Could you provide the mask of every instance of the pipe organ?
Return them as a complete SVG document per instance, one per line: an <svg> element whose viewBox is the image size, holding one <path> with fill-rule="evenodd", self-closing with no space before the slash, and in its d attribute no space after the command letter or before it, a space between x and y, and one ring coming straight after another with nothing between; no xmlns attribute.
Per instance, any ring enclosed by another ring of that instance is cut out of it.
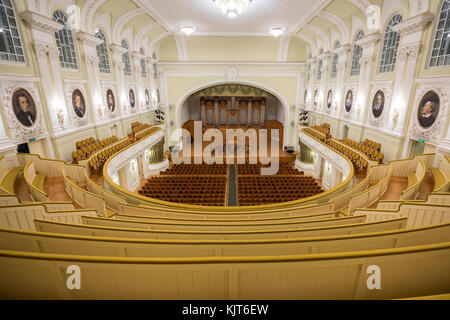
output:
<svg viewBox="0 0 450 320"><path fill-rule="evenodd" d="M251 127L266 128L266 98L225 97L218 97L210 98L200 97L201 115L201 119L204 128L243 127Z"/></svg>

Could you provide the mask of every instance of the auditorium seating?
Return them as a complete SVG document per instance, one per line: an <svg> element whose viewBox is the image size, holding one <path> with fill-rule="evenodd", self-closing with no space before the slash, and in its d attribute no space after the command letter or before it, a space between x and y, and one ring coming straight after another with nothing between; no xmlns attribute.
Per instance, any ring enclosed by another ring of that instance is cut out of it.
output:
<svg viewBox="0 0 450 320"><path fill-rule="evenodd" d="M346 138L345 138L341 140L342 143L356 149L361 152L365 154L369 159L373 161L377 161L382 164L384 158L384 154L380 152L381 148L381 144L380 143L376 143L367 139L363 142L357 142L353 140Z"/></svg>
<svg viewBox="0 0 450 320"><path fill-rule="evenodd" d="M72 156L74 163L76 163L82 160L89 158L89 156L103 148L104 148L118 141L118 138L115 136L114 136L101 140L96 140L92 137L76 142L77 151L72 152Z"/></svg>
<svg viewBox="0 0 450 320"><path fill-rule="evenodd" d="M200 205L207 206L225 206L226 180L226 176L200 176L202 175L188 177L187 176L174 176L158 176L150 178L138 192L141 195L155 199L179 203Z"/></svg>
<svg viewBox="0 0 450 320"><path fill-rule="evenodd" d="M151 127L140 131L135 134L135 141L137 141L149 136L158 131L160 129L157 127Z"/></svg>
<svg viewBox="0 0 450 320"><path fill-rule="evenodd" d="M250 164L237 165L238 179L238 202L240 206L248 206L261 205L293 201L298 199L310 197L324 192L313 177L304 176L304 173L299 171L287 163L279 163L279 167L277 173L273 175L261 175L261 170L264 166L259 164L252 165Z"/></svg>
<svg viewBox="0 0 450 320"><path fill-rule="evenodd" d="M107 148L103 150L99 153L95 155L92 159L89 160L88 164L92 171L97 172L95 173L99 174L102 172L103 166L106 161L110 156L119 151L127 147L133 143L128 139L124 139L123 141L119 143Z"/></svg>
<svg viewBox="0 0 450 320"><path fill-rule="evenodd" d="M333 140L330 140L330 141L326 143L332 148L337 151L343 154L349 158L354 166L360 172L367 170L368 166L368 161L362 156L350 148L347 147Z"/></svg>

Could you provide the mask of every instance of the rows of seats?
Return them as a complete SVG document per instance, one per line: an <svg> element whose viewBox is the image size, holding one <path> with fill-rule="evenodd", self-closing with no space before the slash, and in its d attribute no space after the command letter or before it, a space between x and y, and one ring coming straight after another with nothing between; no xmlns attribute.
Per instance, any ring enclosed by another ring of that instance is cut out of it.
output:
<svg viewBox="0 0 450 320"><path fill-rule="evenodd" d="M260 175L261 173L261 169L267 167L259 163L257 164L241 164L237 165L237 170L239 175ZM303 171L299 171L294 167L288 163L279 163L279 165L277 173L279 175L303 175L304 173Z"/></svg>
<svg viewBox="0 0 450 320"><path fill-rule="evenodd" d="M325 142L326 140L326 135L316 131L310 128L305 128L304 131L318 140L322 142Z"/></svg>
<svg viewBox="0 0 450 320"><path fill-rule="evenodd" d="M103 150L97 154L91 159L89 160L88 164L92 171L97 173L98 174L102 173L103 166L107 159L114 154L119 151L129 146L129 145L133 143L128 139L125 140Z"/></svg>
<svg viewBox="0 0 450 320"><path fill-rule="evenodd" d="M368 164L368 162L364 157L353 150L335 141L331 140L330 141L326 143L332 148L337 151L343 154L348 158L350 159L354 167L360 172L367 170Z"/></svg>
<svg viewBox="0 0 450 320"><path fill-rule="evenodd" d="M144 123L145 124L137 123L133 123L132 126L132 134L134 135L139 132L151 127L151 125Z"/></svg>
<svg viewBox="0 0 450 320"><path fill-rule="evenodd" d="M364 145L368 146L373 149L375 149L375 151L381 151L381 143L378 143L369 139L365 139L363 142Z"/></svg>
<svg viewBox="0 0 450 320"><path fill-rule="evenodd" d="M225 206L226 184L226 176L216 175L197 175L187 176L182 175L160 176L150 177L145 184L138 192L140 195L160 200L179 203L208 206Z"/></svg>
<svg viewBox="0 0 450 320"><path fill-rule="evenodd" d="M238 201L240 206L262 205L285 202L313 196L324 192L317 182L312 177L299 175L283 175L261 176L257 175L253 176L242 176L238 175Z"/></svg>
<svg viewBox="0 0 450 320"><path fill-rule="evenodd" d="M313 128L318 131L322 133L327 136L328 135L330 134L330 130L331 128L330 124L324 123L323 122L320 126L316 125L311 128Z"/></svg>
<svg viewBox="0 0 450 320"><path fill-rule="evenodd" d="M160 129L157 127L149 127L149 128L142 130L136 133L135 134L135 140L137 141L147 137L153 134Z"/></svg>
<svg viewBox="0 0 450 320"><path fill-rule="evenodd" d="M227 164L217 164L213 165L203 164L181 164L179 165L173 165L165 171L160 173L162 175L227 175Z"/></svg>
<svg viewBox="0 0 450 320"><path fill-rule="evenodd" d="M101 140L96 140L92 137L76 142L77 151L72 152L72 156L74 163L88 158L94 153L112 144L113 144L119 140L116 136L114 136Z"/></svg>
<svg viewBox="0 0 450 320"><path fill-rule="evenodd" d="M375 161L382 163L382 162L384 158L384 154L379 151L381 148L381 144L375 144L375 147L373 147L373 143L365 144L366 143L357 142L353 140L346 138L345 138L341 140L342 143L356 149L366 155L370 160Z"/></svg>

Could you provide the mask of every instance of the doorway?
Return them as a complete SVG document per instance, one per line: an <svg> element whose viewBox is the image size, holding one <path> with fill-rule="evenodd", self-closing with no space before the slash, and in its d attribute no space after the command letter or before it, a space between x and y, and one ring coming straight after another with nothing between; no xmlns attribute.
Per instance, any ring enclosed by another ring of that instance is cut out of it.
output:
<svg viewBox="0 0 450 320"><path fill-rule="evenodd" d="M19 144L17 148L17 153L28 153L28 154L30 153L30 149L29 148L28 143L22 143L24 144Z"/></svg>
<svg viewBox="0 0 450 320"><path fill-rule="evenodd" d="M343 128L343 134L342 139L347 138L348 138L348 135L349 129L348 125L345 124Z"/></svg>
<svg viewBox="0 0 450 320"><path fill-rule="evenodd" d="M413 140L413 142L411 154L410 156L411 158L419 154L423 154L425 149L425 142L423 141L419 141Z"/></svg>

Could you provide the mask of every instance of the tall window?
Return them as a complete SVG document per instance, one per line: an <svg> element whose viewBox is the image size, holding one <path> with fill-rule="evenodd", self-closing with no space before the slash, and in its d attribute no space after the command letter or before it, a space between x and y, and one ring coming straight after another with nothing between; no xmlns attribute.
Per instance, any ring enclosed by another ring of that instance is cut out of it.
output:
<svg viewBox="0 0 450 320"><path fill-rule="evenodd" d="M97 53L99 60L99 68L101 73L110 73L110 69L108 53L106 41L106 37L101 29L97 29L95 33L95 36L99 39L103 41L102 43L96 46Z"/></svg>
<svg viewBox="0 0 450 320"><path fill-rule="evenodd" d="M354 42L352 58L351 71L351 76L358 76L360 73L360 66L361 68L360 62L362 55L363 51L362 47L356 44L356 42L364 37L364 33L363 31L359 31L355 37Z"/></svg>
<svg viewBox="0 0 450 320"><path fill-rule="evenodd" d="M395 14L388 23L386 27L382 52L380 64L379 73L385 73L394 71L397 55L398 48L400 39L400 34L394 31L392 27L402 22L402 16L399 14Z"/></svg>
<svg viewBox="0 0 450 320"><path fill-rule="evenodd" d="M310 61L307 65L307 81L310 81L311 77L311 65ZM308 60L309 62L312 56L310 53L308 56Z"/></svg>
<svg viewBox="0 0 450 320"><path fill-rule="evenodd" d="M338 54L334 53L333 56L332 63L331 74L331 78L336 78L337 76L337 71L338 57L339 59ZM340 48L340 42L338 41L337 40L334 46L334 49L336 49Z"/></svg>
<svg viewBox="0 0 450 320"><path fill-rule="evenodd" d="M319 81L320 79L321 81L322 75L323 60L319 59L318 63L317 78ZM319 52L319 56L321 56L323 53L324 51L322 47Z"/></svg>
<svg viewBox="0 0 450 320"><path fill-rule="evenodd" d="M61 10L56 10L53 15L53 20L65 26L59 31L55 32L56 43L58 48L60 52L60 61L62 68L77 69L77 60L76 55L72 33L70 25L66 16Z"/></svg>
<svg viewBox="0 0 450 320"><path fill-rule="evenodd" d="M156 62L157 58L155 53L153 51L152 57L154 61L153 64L153 76L155 80L158 79L158 66Z"/></svg>
<svg viewBox="0 0 450 320"><path fill-rule="evenodd" d="M24 54L22 48L13 8L10 0L0 0L0 59L12 61L25 62Z"/></svg>
<svg viewBox="0 0 450 320"><path fill-rule="evenodd" d="M450 0L444 0L437 23L436 33L434 38L433 49L431 54L430 67L450 65Z"/></svg>
<svg viewBox="0 0 450 320"><path fill-rule="evenodd" d="M123 48L127 49L127 50L122 56L122 60L125 66L124 70L124 74L127 76L131 76L131 66L127 42L124 40L122 40L121 44Z"/></svg>
<svg viewBox="0 0 450 320"><path fill-rule="evenodd" d="M147 77L146 63L145 58L143 58L140 60L141 70L142 68L141 75L143 78ZM143 48L141 47L139 52L140 54L145 56L145 53Z"/></svg>

